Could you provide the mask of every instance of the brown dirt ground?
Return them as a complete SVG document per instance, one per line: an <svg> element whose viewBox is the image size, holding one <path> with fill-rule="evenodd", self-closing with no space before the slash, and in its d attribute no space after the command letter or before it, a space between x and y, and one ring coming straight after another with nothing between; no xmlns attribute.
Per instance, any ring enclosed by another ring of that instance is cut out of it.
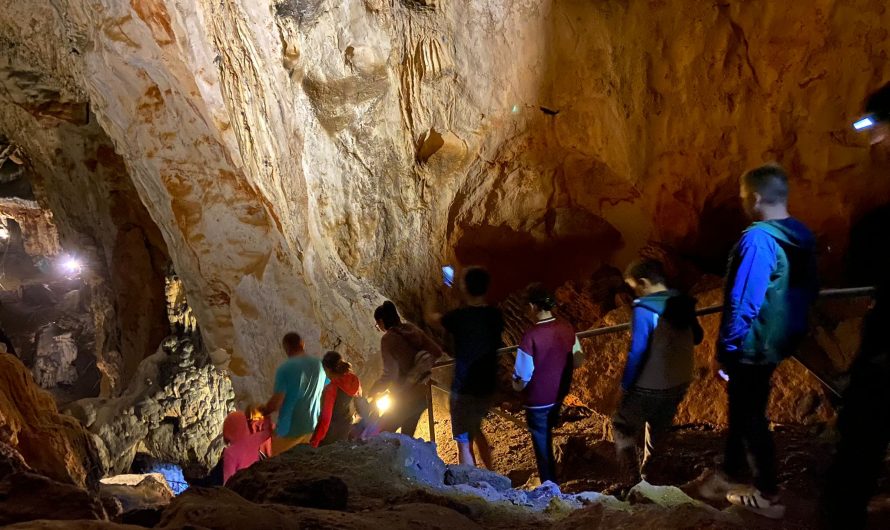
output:
<svg viewBox="0 0 890 530"><path fill-rule="evenodd" d="M815 528L817 524L818 498L821 488L821 478L831 460L832 442L823 429L775 425L774 430L779 466L779 478L788 511L784 520L773 522L751 514L742 514L749 528L779 529ZM564 492L595 491L614 493L623 487L618 476L608 418L580 406L566 407L563 424L555 430L554 449L559 463L558 471ZM721 456L725 434L722 430L702 425L677 426L662 446L664 454L649 478L654 484L674 484L695 496L696 480L709 469L713 469ZM485 421L483 429L493 448L494 470L511 478L516 487L536 485L537 475L530 438L525 428L524 416L520 410L508 411L499 406ZM439 454L446 463L457 463L456 445L451 438L451 427L447 412L447 398L439 395L436 399L436 431ZM870 528L890 528L890 461L885 461L886 471L871 506ZM428 430L425 419L418 435L428 439ZM714 507L727 508L728 504L715 503Z"/></svg>

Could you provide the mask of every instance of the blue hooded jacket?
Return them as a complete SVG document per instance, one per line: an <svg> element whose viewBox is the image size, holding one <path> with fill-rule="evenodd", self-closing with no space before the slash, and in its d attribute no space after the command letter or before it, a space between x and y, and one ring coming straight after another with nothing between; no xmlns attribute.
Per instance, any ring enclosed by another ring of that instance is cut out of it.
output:
<svg viewBox="0 0 890 530"><path fill-rule="evenodd" d="M777 364L792 354L807 330L809 308L818 294L818 283L814 236L804 224L792 217L781 220L756 222L747 229L731 254L724 296L724 310L718 342L718 359L725 364L737 362L748 364Z"/></svg>

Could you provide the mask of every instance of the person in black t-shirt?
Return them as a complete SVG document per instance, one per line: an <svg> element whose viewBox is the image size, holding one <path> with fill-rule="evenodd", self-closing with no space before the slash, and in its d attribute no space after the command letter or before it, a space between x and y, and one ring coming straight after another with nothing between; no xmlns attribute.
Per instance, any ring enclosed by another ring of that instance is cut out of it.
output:
<svg viewBox="0 0 890 530"><path fill-rule="evenodd" d="M888 257L886 246L886 218L888 205L884 205L851 236L850 251L858 281L875 283L877 289L873 306L863 321L859 351L849 370L849 384L844 392L837 423L838 440L834 462L829 469L822 501L823 527L833 529L858 529L867 527L869 502L876 490L884 465L890 440L890 363L890 344L887 340L887 331L890 326L890 285L887 281ZM866 115L853 125L858 130L869 130L873 152L884 161L890 146L890 82L870 95L866 102Z"/></svg>
<svg viewBox="0 0 890 530"><path fill-rule="evenodd" d="M478 266L467 269L461 284L464 305L439 317L433 316L453 338L455 365L450 402L453 436L459 447L459 464L477 465L472 450L474 444L483 463L488 469L492 469L491 452L488 441L481 430L481 424L490 407L497 384L497 371L498 367L497 350L503 346L502 334L505 325L500 310L487 304L485 298L490 281L489 273Z"/></svg>

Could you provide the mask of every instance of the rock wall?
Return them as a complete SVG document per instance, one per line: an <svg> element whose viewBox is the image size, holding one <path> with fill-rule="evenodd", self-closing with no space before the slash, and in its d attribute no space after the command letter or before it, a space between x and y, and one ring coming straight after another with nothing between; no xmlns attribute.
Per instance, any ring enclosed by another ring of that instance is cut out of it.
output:
<svg viewBox="0 0 890 530"><path fill-rule="evenodd" d="M36 472L56 481L83 487L93 487L97 484L100 474L98 457L90 436L80 423L72 417L59 414L52 396L38 387L25 366L11 354L0 354L0 442L11 447L21 454L28 466Z"/></svg>
<svg viewBox="0 0 890 530"><path fill-rule="evenodd" d="M171 336L166 339L159 351L142 362L132 383L122 396L111 399L85 399L72 404L66 410L80 420L93 435L99 451L103 475L128 473L138 451L145 453L161 462L179 465L192 477L205 477L218 461L224 445L221 430L224 419L233 408L234 395L229 378L210 363L208 357L188 338Z"/></svg>
<svg viewBox="0 0 890 530"><path fill-rule="evenodd" d="M245 401L267 398L283 332L294 329L306 334L310 348L343 350L368 376L377 370L377 337L368 314L383 296L395 299L412 316L431 298L441 264L454 261L486 263L498 276L497 293L506 294L537 276L556 284L586 275L603 263L621 265L651 240L707 270L718 266L739 229L735 179L744 168L774 158L794 175L793 209L819 233L827 272L836 270L851 220L890 198L890 182L871 165L866 141L848 128L867 92L885 80L890 14L881 0L729 3L622 1L415 2L376 0L185 1L37 0L26 3L8 2L0 17L1 132L20 145L44 179L45 198L67 231L99 219L100 249L113 249L122 236L115 212L143 205L160 230L210 349L229 351L236 389ZM142 267L162 244L150 243L127 266ZM122 285L131 300L145 282ZM108 193L127 180L135 192ZM71 193L71 182L87 182L86 192Z"/></svg>

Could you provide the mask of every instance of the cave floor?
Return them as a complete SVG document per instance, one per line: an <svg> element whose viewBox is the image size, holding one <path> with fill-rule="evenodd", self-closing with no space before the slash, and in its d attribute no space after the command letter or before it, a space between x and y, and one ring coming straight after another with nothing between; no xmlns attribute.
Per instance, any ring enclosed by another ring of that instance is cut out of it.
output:
<svg viewBox="0 0 890 530"><path fill-rule="evenodd" d="M831 461L832 441L815 429L777 425L774 429L778 461L780 485L787 510L785 520L774 522L746 512L742 514L749 528L813 528L817 527L818 499L821 488L821 478ZM620 482L614 460L614 446L610 440L608 419L581 407L567 407L563 423L555 430L554 445L563 492L570 493L585 491L597 491L615 494L626 486ZM722 455L724 431L707 426L690 425L675 428L663 445L664 456L649 478L651 483L679 486L691 496L696 497L696 481L706 470L715 468L715 463ZM494 470L511 478L515 486L533 485L537 479L534 456L522 413L498 409L497 413L490 413L483 427L493 449ZM890 461L885 461L886 470L870 508L869 528L890 528ZM457 463L457 448L450 435L450 418L438 417L436 429L439 454L446 463ZM729 503L710 503L719 509L727 508Z"/></svg>

